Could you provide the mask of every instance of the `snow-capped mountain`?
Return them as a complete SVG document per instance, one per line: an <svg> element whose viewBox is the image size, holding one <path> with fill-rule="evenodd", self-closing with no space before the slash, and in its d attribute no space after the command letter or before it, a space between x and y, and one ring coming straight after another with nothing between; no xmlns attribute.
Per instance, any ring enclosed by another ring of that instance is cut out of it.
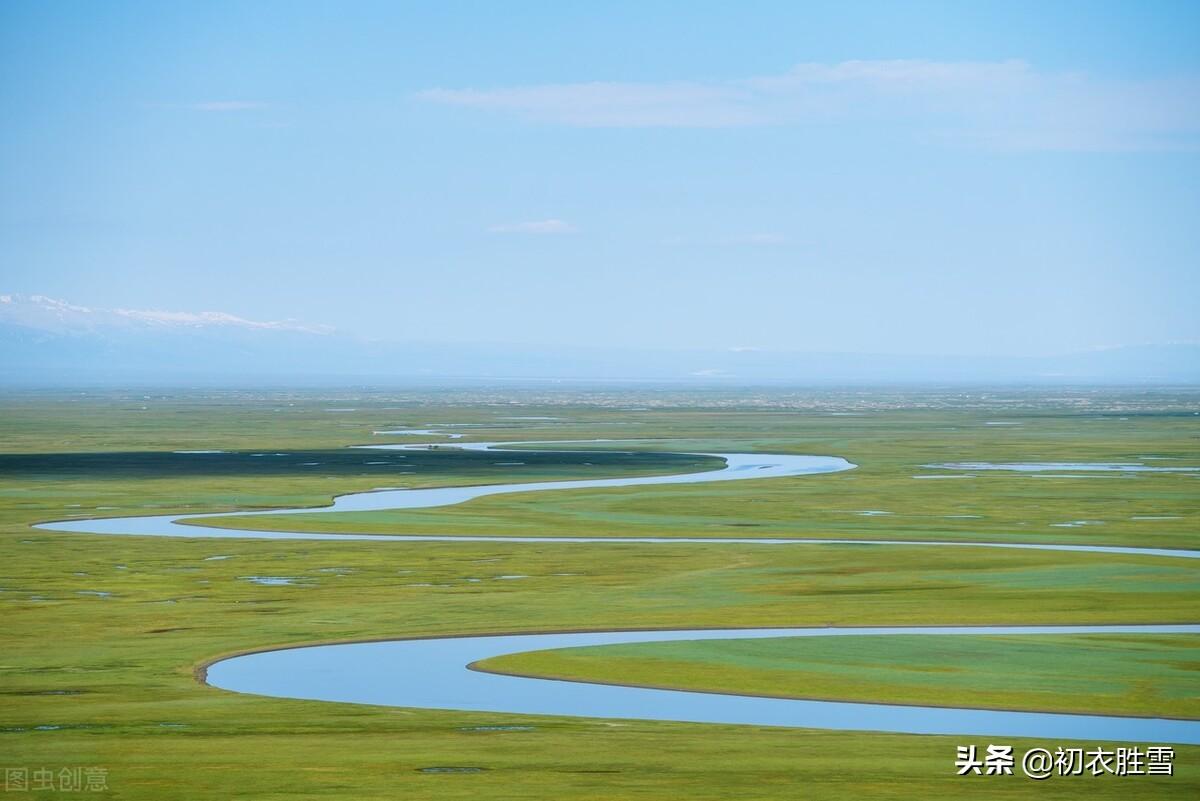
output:
<svg viewBox="0 0 1200 801"><path fill-rule="evenodd" d="M279 376L308 371L324 372L356 352L357 341L338 334L329 326L311 325L295 321L257 321L218 311L178 311L94 308L42 295L0 294L0 380L8 383L67 382L78 379L90 381L129 378L151 381L186 376Z"/></svg>
<svg viewBox="0 0 1200 801"><path fill-rule="evenodd" d="M278 382L473 379L627 379L735 385L772 383L789 385L955 383L1091 384L1200 384L1200 346L1190 344L1129 346L1049 357L928 356L780 351L740 347L721 350L666 350L596 347L510 345L503 343L374 342L295 320L256 321L217 311L172 311L92 308L40 295L0 295L0 384L146 384L226 381L242 385Z"/></svg>
<svg viewBox="0 0 1200 801"><path fill-rule="evenodd" d="M132 329L143 328L152 330L220 328L254 330L289 331L317 334L331 333L333 329L328 326L304 324L294 320L272 321L255 321L218 311L187 312L183 311L90 308L43 295L1 294L0 299L0 325L13 325L40 331L62 334L99 331L103 329Z"/></svg>

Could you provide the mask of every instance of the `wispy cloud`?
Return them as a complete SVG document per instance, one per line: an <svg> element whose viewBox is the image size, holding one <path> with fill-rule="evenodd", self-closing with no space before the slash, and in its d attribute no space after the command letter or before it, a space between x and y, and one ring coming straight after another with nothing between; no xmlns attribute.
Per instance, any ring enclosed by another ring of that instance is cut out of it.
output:
<svg viewBox="0 0 1200 801"><path fill-rule="evenodd" d="M207 112L235 112L262 109L266 107L265 103L252 101L230 100L223 101L207 101L188 104L188 108L198 111Z"/></svg>
<svg viewBox="0 0 1200 801"><path fill-rule="evenodd" d="M432 103L513 114L539 122L586 127L679 127L702 128L853 123L898 127L936 138L1000 148L1102 150L1195 148L1200 142L1200 77L1121 81L1073 73L1048 73L1019 60L992 62L941 62L925 60L879 60L800 64L785 73L727 81L643 83L626 82L550 84L488 89L431 89L418 93L419 98Z"/></svg>
<svg viewBox="0 0 1200 801"><path fill-rule="evenodd" d="M574 233L579 230L573 225L558 219L547 219L543 220L491 225L487 230L492 233L503 234L561 234Z"/></svg>

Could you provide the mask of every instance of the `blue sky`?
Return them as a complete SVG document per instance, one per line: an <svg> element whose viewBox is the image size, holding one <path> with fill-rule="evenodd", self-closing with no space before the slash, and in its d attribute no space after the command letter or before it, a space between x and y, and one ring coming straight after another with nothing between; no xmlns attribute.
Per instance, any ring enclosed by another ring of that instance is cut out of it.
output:
<svg viewBox="0 0 1200 801"><path fill-rule="evenodd" d="M911 353L1044 354L1120 344L1200 340L1200 4L1185 2L706 3L10 2L0 7L0 292L40 293L94 306L228 312L252 319L295 318L386 339Z"/></svg>

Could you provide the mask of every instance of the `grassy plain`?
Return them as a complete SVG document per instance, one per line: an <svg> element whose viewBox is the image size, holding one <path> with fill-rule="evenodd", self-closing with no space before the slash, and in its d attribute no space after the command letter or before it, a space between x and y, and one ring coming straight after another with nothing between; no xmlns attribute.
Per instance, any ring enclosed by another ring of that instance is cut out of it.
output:
<svg viewBox="0 0 1200 801"><path fill-rule="evenodd" d="M684 536L825 537L860 539L986 540L1179 548L1200 548L1200 518L1197 514L1200 473L1130 473L1065 471L1049 474L934 469L924 465L958 462L1136 462L1155 467L1200 466L1199 420L1189 409L1093 413L1050 405L999 413L993 409L910 409L862 411L853 416L816 412L726 412L694 409L635 413L592 412L533 438L618 438L656 435L666 439L594 445L599 448L788 452L840 455L860 466L851 472L768 481L596 490L570 490L530 495L492 496L445 509L331 513L246 520L206 520L205 525L358 533L454 533L474 535ZM520 439L510 431L479 432L478 438Z"/></svg>
<svg viewBox="0 0 1200 801"><path fill-rule="evenodd" d="M519 675L797 698L812 698L976 708L1020 709L1158 717L1200 718L1197 672L1200 668L1200 636L1184 635L1091 635L965 636L857 636L648 643L547 650L491 658L475 664L481 670Z"/></svg>
<svg viewBox="0 0 1200 801"><path fill-rule="evenodd" d="M1200 565L1155 557L859 545L789 547L633 545L212 541L54 534L30 530L29 523L53 518L325 504L336 493L380 487L381 473L357 464L315 475L298 469L188 473L69 469L51 459L52 471L12 470L0 485L0 766L103 766L113 798L712 798L1082 797L1194 797L1200 790L1200 748L1178 747L1176 777L1080 778L1036 783L1020 777L954 777L954 747L973 738L546 718L411 710L267 699L222 692L195 682L194 668L217 655L277 645L415 635L601 628L981 623L1196 622ZM244 452L330 451L379 439L372 430L440 422L479 423L473 438L681 437L714 451L729 445L844 455L863 466L852 473L795 480L779 491L741 482L707 501L655 487L617 499L545 495L528 508L465 505L398 522L392 530L480 530L570 534L603 509L595 530L695 533L707 526L722 533L809 530L816 536L971 535L976 523L992 537L1024 518L1035 536L1196 547L1196 479L1177 474L1073 481L1002 476L956 481L900 480L915 460L1121 460L1141 454L1196 460L1195 397L1091 394L1064 399L846 395L780 397L371 393L352 395L220 393L134 396L45 394L7 397L0 409L0 445L10 454L142 453L214 449ZM494 481L491 465L458 470L450 462L387 478L387 487ZM566 478L585 466L571 459L543 468ZM1049 522L1093 517L1106 524L1054 529ZM258 586L251 576L292 576L293 586ZM892 516L861 517L854 510L891 510ZM1022 426L984 426L984 422L1020 419ZM961 510L981 518L947 520ZM574 502L588 514L563 513Z"/></svg>

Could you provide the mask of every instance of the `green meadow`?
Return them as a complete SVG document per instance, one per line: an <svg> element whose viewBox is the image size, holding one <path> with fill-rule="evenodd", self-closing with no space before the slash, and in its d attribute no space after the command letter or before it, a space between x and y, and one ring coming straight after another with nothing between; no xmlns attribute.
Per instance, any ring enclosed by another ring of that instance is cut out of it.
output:
<svg viewBox="0 0 1200 801"><path fill-rule="evenodd" d="M570 446L602 449L787 452L839 455L860 466L850 472L774 480L660 487L557 491L547 494L495 496L444 509L333 513L244 520L207 520L204 524L246 528L372 533L441 532L480 535L552 534L598 536L726 536L1009 541L1194 548L1200 543L1196 514L1200 473L1139 473L1064 471L1048 474L934 468L924 466L961 462L1139 462L1157 468L1199 464L1196 432L1200 421L1191 410L1094 414L1039 408L1015 414L984 410L870 410L849 416L814 413L685 411L596 415L591 428L578 423L554 428L562 439L631 438L622 442ZM549 438L544 428L528 438L497 430L497 439Z"/></svg>
<svg viewBox="0 0 1200 801"><path fill-rule="evenodd" d="M979 471L974 478L929 480L924 465L956 461L1054 461L1200 465L1198 396L1181 392L968 393L402 392L357 392L25 393L0 399L0 767L102 766L112 798L721 799L732 798L1194 798L1200 791L1200 748L1178 746L1175 776L1051 778L954 776L955 746L990 739L429 711L273 699L228 693L197 682L196 669L221 655L284 645L410 636L621 628L947 624L1194 623L1200 619L1200 563L1152 556L913 546L428 542L202 540L60 534L29 529L31 523L55 519L327 505L336 494L385 487L440 486L711 470L711 459L644 452L753 450L840 455L861 466L847 473L757 482L499 496L441 509L290 517L286 525L327 531L998 540L1200 548L1200 477L1183 472L1068 479ZM913 638L840 638L843 642L683 643L516 656L531 673L567 666L562 675L765 694L987 706L1197 717L1196 637L947 638L933 651ZM468 440L637 439L587 454L520 455L344 450L353 444L447 440L372 433L403 427L458 431ZM1074 745L1002 738L1018 747ZM251 578L291 578L289 585L264 587Z"/></svg>
<svg viewBox="0 0 1200 801"><path fill-rule="evenodd" d="M978 708L1019 709L1157 717L1200 718L1196 673L1200 670L1200 637L1189 635L1090 635L965 636L959 635L857 636L651 643L586 647L523 653L482 660L474 666L485 671L530 676L773 696Z"/></svg>

